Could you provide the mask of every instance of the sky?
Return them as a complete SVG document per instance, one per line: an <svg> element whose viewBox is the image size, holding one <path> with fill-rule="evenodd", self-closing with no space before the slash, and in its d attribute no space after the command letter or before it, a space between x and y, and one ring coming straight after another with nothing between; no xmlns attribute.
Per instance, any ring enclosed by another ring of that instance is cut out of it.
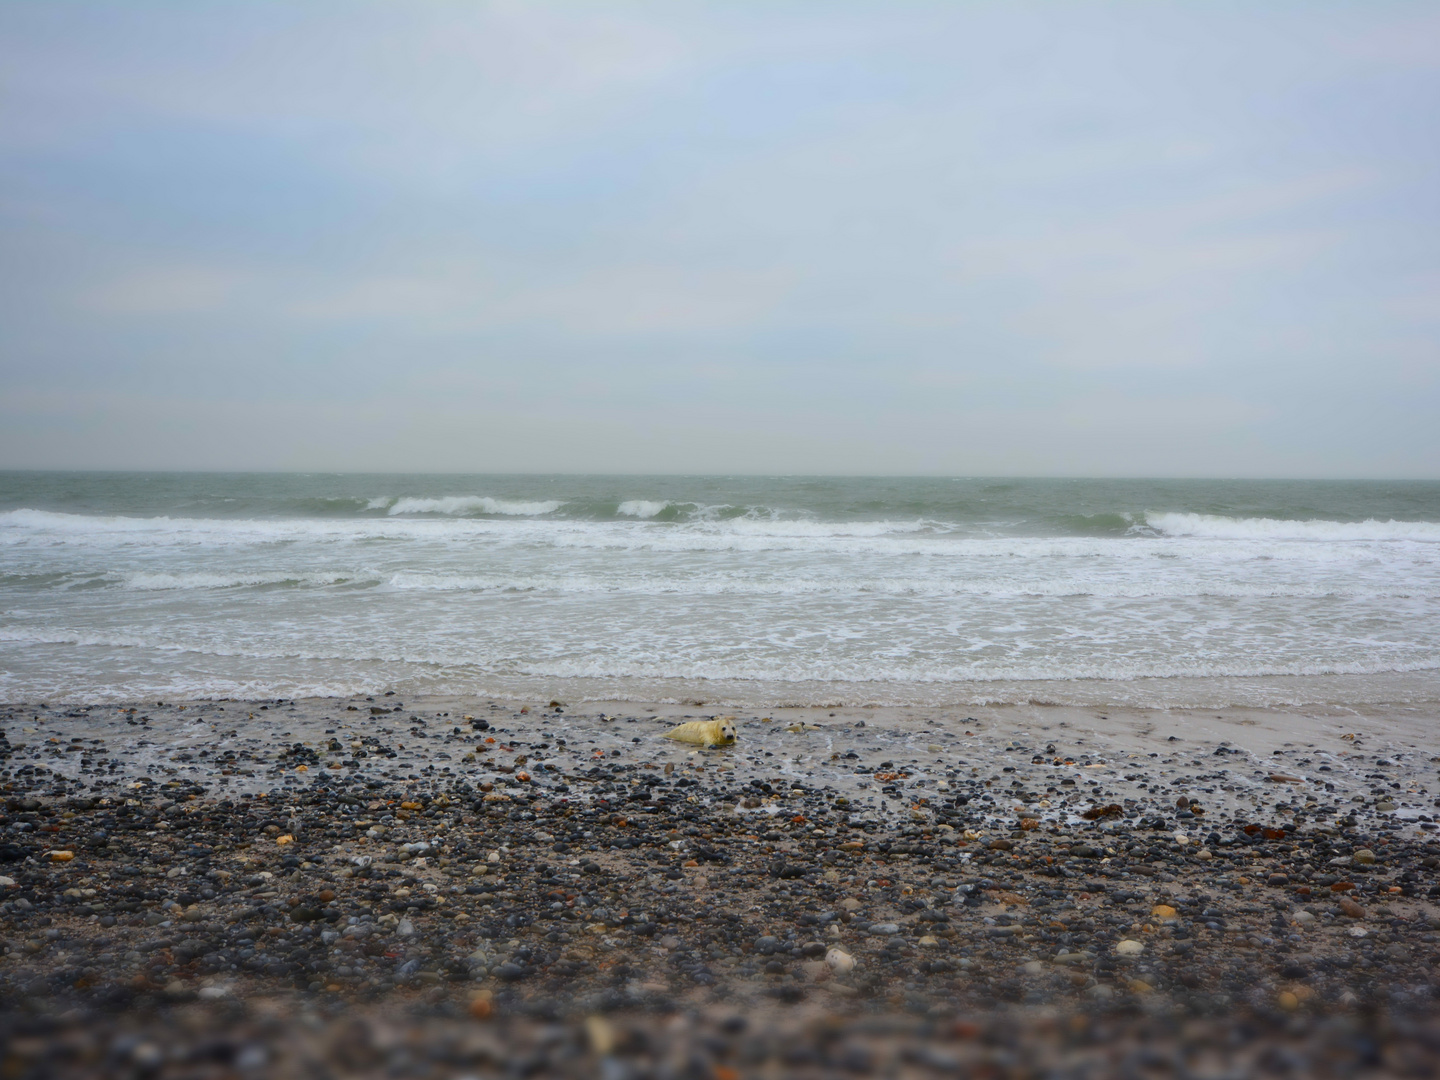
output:
<svg viewBox="0 0 1440 1080"><path fill-rule="evenodd" d="M0 6L0 468L60 468L1026 475L1440 477L1440 11L1433 3L1337 2L656 2L8 2Z"/></svg>

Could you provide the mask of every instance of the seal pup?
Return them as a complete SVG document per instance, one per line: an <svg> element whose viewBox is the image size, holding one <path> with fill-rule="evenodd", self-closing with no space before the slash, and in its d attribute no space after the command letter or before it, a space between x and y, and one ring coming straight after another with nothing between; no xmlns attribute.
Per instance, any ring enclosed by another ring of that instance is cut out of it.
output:
<svg viewBox="0 0 1440 1080"><path fill-rule="evenodd" d="M692 721L684 723L665 733L664 737L685 743L713 748L731 745L737 741L738 737L733 718L704 721Z"/></svg>

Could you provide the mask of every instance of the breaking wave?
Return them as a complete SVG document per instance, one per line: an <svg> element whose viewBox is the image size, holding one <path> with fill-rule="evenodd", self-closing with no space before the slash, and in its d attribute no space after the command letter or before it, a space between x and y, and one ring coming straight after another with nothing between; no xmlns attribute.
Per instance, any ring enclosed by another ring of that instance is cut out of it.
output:
<svg viewBox="0 0 1440 1080"><path fill-rule="evenodd" d="M621 515L643 519L655 518L674 504L668 501L629 500L619 504L616 512Z"/></svg>
<svg viewBox="0 0 1440 1080"><path fill-rule="evenodd" d="M1440 542L1440 523L1372 519L1356 522L1325 520L1289 520L1270 518L1241 518L1191 513L1166 512L1145 514L1146 525L1165 536L1249 540L1354 541L1403 541Z"/></svg>
<svg viewBox="0 0 1440 1080"><path fill-rule="evenodd" d="M478 514L524 517L551 514L565 504L562 500L526 501L501 500L486 496L449 496L437 498L398 498L386 513L392 516L411 514L429 514L459 515Z"/></svg>

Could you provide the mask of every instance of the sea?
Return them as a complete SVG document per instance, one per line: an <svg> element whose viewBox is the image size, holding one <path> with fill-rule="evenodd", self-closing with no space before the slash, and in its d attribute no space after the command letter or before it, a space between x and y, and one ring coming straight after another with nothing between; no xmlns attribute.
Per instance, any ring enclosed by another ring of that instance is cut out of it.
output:
<svg viewBox="0 0 1440 1080"><path fill-rule="evenodd" d="M1440 701L1440 482L813 477L95 473L0 472L0 700L39 703L369 694L460 694L518 701L632 701L759 709L791 705L958 706L1023 703L1146 708L1426 706Z"/></svg>

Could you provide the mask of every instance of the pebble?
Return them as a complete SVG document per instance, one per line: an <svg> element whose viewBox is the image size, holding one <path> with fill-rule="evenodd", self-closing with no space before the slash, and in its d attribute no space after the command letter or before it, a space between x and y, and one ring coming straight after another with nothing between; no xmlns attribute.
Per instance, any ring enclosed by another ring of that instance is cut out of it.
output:
<svg viewBox="0 0 1440 1080"><path fill-rule="evenodd" d="M838 798L821 763L738 758L659 760L642 718L606 722L637 749L599 758L584 748L550 774L560 737L584 747L589 719L506 730L508 713L479 735L428 722L428 748L448 747L456 774L380 783L294 784L246 801L225 792L117 788L107 803L74 810L46 794L30 810L8 805L0 935L11 947L0 973L0 1004L54 995L72 1005L170 994L208 1008L291 993L297 1009L372 997L383 1010L432 1009L469 1022L552 1012L567 1023L602 1013L615 1028L614 1058L625 1054L628 1019L664 1002L686 1002L678 1021L693 1026L704 1012L772 1018L809 995L837 1013L864 1008L879 1016L994 1015L995 1006L1137 1010L1136 994L1179 1011L1248 1008L1236 987L1259 987L1279 975L1307 1011L1337 1007L1342 979L1369 1001L1429 986L1426 904L1437 871L1422 835L1353 827L1304 807L1301 797L1339 805L1319 792L1270 789L1291 810L1194 804L1170 810L1174 787L1145 811L1072 826L1030 803L1044 789L1028 770L1029 750L1003 759L1030 791L1014 801L976 802L989 775L952 769L945 789L927 785L886 813L855 789ZM479 745L508 768L528 754L531 779L522 792L505 771L483 781L506 801L485 801L459 757ZM869 754L871 732L852 740L835 725L808 741ZM1327 896L1342 920L1291 909ZM743 748L766 737L741 720ZM47 840L74 855L62 865L45 851ZM987 750L966 743L967 761L985 762Z"/></svg>

